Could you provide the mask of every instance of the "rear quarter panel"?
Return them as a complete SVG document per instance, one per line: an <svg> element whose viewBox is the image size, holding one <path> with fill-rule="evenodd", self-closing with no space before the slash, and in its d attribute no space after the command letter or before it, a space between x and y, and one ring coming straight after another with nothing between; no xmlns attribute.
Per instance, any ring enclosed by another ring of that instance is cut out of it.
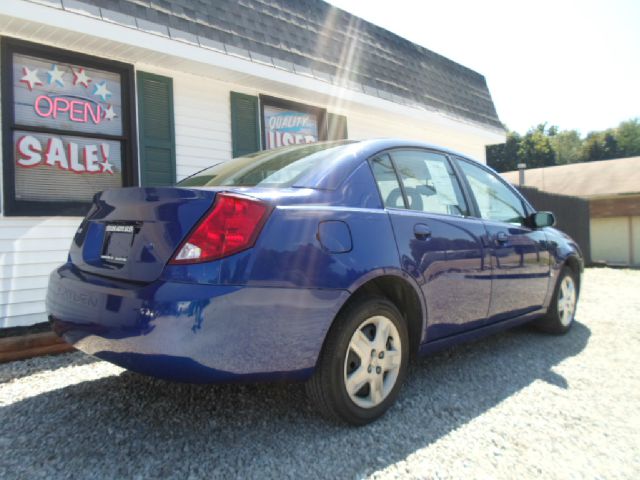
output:
<svg viewBox="0 0 640 480"><path fill-rule="evenodd" d="M298 196L294 202L280 201L273 211L254 248L250 251L222 260L219 283L228 285L271 286L326 289L354 290L369 279L379 275L388 274L405 275L402 271L398 251L389 216L382 206L379 194L368 163L362 160L340 186L334 190L316 190L307 203ZM329 250L330 245L342 242L345 236L351 237L350 247L339 252ZM345 228L336 230L328 228L320 232L320 224L344 223ZM341 233L340 238L325 238L332 232Z"/></svg>
<svg viewBox="0 0 640 480"><path fill-rule="evenodd" d="M227 259L221 265L220 284L239 284L253 286L274 286L349 290L362 278L375 271L400 270L398 254L388 215L384 210L321 206L285 206L276 208L261 235L253 252L246 252ZM340 221L347 225L351 238L351 250L340 253L329 252L319 237L319 224L330 221Z"/></svg>

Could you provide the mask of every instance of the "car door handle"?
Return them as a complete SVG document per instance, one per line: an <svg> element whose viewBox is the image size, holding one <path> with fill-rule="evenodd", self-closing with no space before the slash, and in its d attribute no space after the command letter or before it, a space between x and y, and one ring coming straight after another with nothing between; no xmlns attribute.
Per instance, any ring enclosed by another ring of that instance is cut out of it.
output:
<svg viewBox="0 0 640 480"><path fill-rule="evenodd" d="M502 244L503 244L507 243L508 239L508 235L504 232L498 232L496 235L496 239L497 243Z"/></svg>
<svg viewBox="0 0 640 480"><path fill-rule="evenodd" d="M414 227L414 234L417 239L421 240L425 240L430 238L432 234L431 230L430 229L427 225L423 224L416 224Z"/></svg>

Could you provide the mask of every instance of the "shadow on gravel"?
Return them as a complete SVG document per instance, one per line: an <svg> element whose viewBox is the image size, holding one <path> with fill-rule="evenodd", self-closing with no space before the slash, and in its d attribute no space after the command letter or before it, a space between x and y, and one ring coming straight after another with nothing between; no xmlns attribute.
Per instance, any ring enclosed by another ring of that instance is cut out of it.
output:
<svg viewBox="0 0 640 480"><path fill-rule="evenodd" d="M591 330L577 322L568 335L557 337L538 334L527 328L520 328L418 360L413 364L398 403L383 419L367 427L351 428L327 423L315 413L307 402L302 384L208 386L174 384L126 372L119 375L82 383L32 397L0 409L0 438L3 454L0 458L0 477L72 477L76 478L187 477L231 476L240 478L271 477L357 478L401 460L485 412L539 378L561 388L567 388L567 381L550 369L565 359L581 352L587 344Z"/></svg>

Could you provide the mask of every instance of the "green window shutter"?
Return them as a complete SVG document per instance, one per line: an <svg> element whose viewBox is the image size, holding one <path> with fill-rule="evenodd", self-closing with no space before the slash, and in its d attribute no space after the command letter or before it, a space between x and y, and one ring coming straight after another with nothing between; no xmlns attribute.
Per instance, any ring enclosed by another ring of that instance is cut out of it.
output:
<svg viewBox="0 0 640 480"><path fill-rule="evenodd" d="M339 140L348 138L347 123L347 117L343 115L328 113L327 121L328 125L328 140Z"/></svg>
<svg viewBox="0 0 640 480"><path fill-rule="evenodd" d="M230 100L231 110L232 155L234 158L256 152L260 149L260 136L258 116L259 116L258 101L258 97L243 94L235 92L231 92Z"/></svg>
<svg viewBox="0 0 640 480"><path fill-rule="evenodd" d="M176 156L172 78L138 71L137 76L140 158L141 186L163 186L176 184Z"/></svg>

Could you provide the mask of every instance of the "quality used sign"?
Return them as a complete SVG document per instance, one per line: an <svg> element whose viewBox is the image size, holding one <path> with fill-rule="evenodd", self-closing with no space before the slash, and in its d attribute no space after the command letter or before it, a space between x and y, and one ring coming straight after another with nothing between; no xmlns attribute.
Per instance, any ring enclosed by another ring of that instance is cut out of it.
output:
<svg viewBox="0 0 640 480"><path fill-rule="evenodd" d="M297 144L314 143L318 141L318 120L316 114L291 110L286 110L281 108L265 105L264 108L264 120L266 148L269 149L288 145Z"/></svg>

